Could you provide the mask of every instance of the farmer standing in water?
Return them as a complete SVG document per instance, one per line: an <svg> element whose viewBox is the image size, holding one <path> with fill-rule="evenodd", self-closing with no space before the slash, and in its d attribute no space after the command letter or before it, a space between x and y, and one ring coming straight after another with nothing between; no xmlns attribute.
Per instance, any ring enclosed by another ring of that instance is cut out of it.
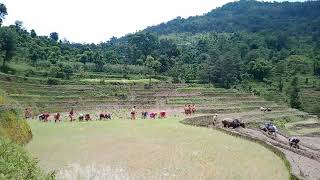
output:
<svg viewBox="0 0 320 180"><path fill-rule="evenodd" d="M70 122L74 121L73 120L74 112L73 107L69 113Z"/></svg>
<svg viewBox="0 0 320 180"><path fill-rule="evenodd" d="M25 109L25 118L27 119L31 118L32 114L31 116L31 108L29 107Z"/></svg>
<svg viewBox="0 0 320 180"><path fill-rule="evenodd" d="M131 120L135 120L136 118L136 109L135 111L136 106L133 106L133 107L131 111Z"/></svg>

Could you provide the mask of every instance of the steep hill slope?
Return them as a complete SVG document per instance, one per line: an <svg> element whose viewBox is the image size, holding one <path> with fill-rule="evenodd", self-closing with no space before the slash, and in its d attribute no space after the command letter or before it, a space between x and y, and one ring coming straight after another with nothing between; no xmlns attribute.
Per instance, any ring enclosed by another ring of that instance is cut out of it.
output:
<svg viewBox="0 0 320 180"><path fill-rule="evenodd" d="M320 16L320 2L318 1L297 2L291 3L286 2L280 3L261 2L249 0L242 0L238 2L229 3L220 8L215 9L208 13L202 16L188 17L190 18L184 19L179 17L169 22L147 28L145 31L159 34L182 33L187 33L185 32L194 33L217 32L236 32L243 31L254 32L269 31L286 32L297 35L306 34L311 34L315 32L319 32Z"/></svg>

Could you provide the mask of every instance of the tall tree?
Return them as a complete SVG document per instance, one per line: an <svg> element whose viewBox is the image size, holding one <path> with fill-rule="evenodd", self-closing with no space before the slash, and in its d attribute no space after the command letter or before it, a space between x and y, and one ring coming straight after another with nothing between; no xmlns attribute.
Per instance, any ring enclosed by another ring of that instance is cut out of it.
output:
<svg viewBox="0 0 320 180"><path fill-rule="evenodd" d="M12 58L16 50L16 36L14 32L11 29L7 28L0 28L0 49L2 53L3 58L3 62L2 66L5 67L7 62L9 62Z"/></svg>
<svg viewBox="0 0 320 180"><path fill-rule="evenodd" d="M313 63L313 67L314 75L319 76L320 76L320 56L318 56L314 58Z"/></svg>
<svg viewBox="0 0 320 180"><path fill-rule="evenodd" d="M149 57L148 55L145 62L145 66L148 68L149 76L149 86L151 86L151 82L152 74L157 72L157 70L161 67L161 63L157 60L153 58L153 57L149 55Z"/></svg>
<svg viewBox="0 0 320 180"><path fill-rule="evenodd" d="M79 61L80 62L84 64L84 65L88 62L88 58L86 53L82 54L77 56Z"/></svg>
<svg viewBox="0 0 320 180"><path fill-rule="evenodd" d="M1 3L0 4L0 27L1 27L3 20L8 13L7 14L7 9L5 5Z"/></svg>
<svg viewBox="0 0 320 180"><path fill-rule="evenodd" d="M16 20L15 23L15 27L17 32L18 32L22 30L23 30L23 22L19 20Z"/></svg>
<svg viewBox="0 0 320 180"><path fill-rule="evenodd" d="M59 39L59 34L57 32L54 32L50 33L50 38L53 40L57 42Z"/></svg>
<svg viewBox="0 0 320 180"><path fill-rule="evenodd" d="M290 104L292 108L300 109L301 107L301 105L299 93L300 92L299 85L298 77L294 77L291 83L290 101Z"/></svg>
<svg viewBox="0 0 320 180"><path fill-rule="evenodd" d="M230 88L230 87L238 82L240 78L241 69L240 62L240 57L236 57L232 55L232 52L227 52L225 56L221 56L216 60L208 64L208 68L205 69L208 70L208 77L204 76L203 77L203 81L207 81L206 77L207 78L208 78L211 83L215 83L220 86L226 88Z"/></svg>
<svg viewBox="0 0 320 180"><path fill-rule="evenodd" d="M41 48L41 47L36 44L32 44L31 46L30 44L29 51L29 57L31 60L33 66L36 66L38 60L42 57Z"/></svg>
<svg viewBox="0 0 320 180"><path fill-rule="evenodd" d="M263 77L264 79L269 73L272 67L271 64L267 61L263 59L259 58L259 59L255 61L251 61L248 65L248 72L253 75L254 78L260 81L263 81Z"/></svg>
<svg viewBox="0 0 320 180"><path fill-rule="evenodd" d="M96 71L97 71L101 72L103 69L103 65L104 67L105 62L101 55L99 54L101 53L96 52L94 55L93 62L94 62L96 67Z"/></svg>
<svg viewBox="0 0 320 180"><path fill-rule="evenodd" d="M37 36L36 32L33 28L30 32L31 37L34 38Z"/></svg>
<svg viewBox="0 0 320 180"><path fill-rule="evenodd" d="M147 55L153 54L156 49L158 48L159 42L158 37L150 33L136 33L138 34L130 35L128 37L128 42L130 46L128 47L135 47L137 53L138 52L141 51L144 56L145 59Z"/></svg>

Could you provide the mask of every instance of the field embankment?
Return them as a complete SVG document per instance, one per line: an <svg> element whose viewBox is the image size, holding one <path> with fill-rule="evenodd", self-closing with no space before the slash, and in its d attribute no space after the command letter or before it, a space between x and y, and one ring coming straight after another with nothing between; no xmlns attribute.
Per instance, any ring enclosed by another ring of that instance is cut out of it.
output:
<svg viewBox="0 0 320 180"><path fill-rule="evenodd" d="M53 179L55 174L45 174L38 166L37 162L22 146L26 144L32 139L32 133L30 127L26 121L21 118L21 113L16 105L7 105L11 101L5 98L4 94L0 94L0 179L16 179L20 180L25 179Z"/></svg>

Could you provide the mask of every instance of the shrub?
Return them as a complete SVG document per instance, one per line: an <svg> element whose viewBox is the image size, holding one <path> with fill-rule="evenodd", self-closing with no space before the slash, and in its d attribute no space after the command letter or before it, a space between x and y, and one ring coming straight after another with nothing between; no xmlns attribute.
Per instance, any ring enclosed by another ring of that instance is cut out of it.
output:
<svg viewBox="0 0 320 180"><path fill-rule="evenodd" d="M115 93L116 94L114 95L120 99L124 100L128 98L128 95L125 93Z"/></svg>
<svg viewBox="0 0 320 180"><path fill-rule="evenodd" d="M70 62L70 64L74 70L75 71L79 71L80 69L84 69L84 67L83 63L79 62Z"/></svg>
<svg viewBox="0 0 320 180"><path fill-rule="evenodd" d="M8 74L15 74L16 72L16 70L8 66L0 66L0 71Z"/></svg>
<svg viewBox="0 0 320 180"><path fill-rule="evenodd" d="M0 135L1 137L5 137L17 143L22 145L27 143L28 142L32 139L32 133L30 128L26 121L19 118L18 113L16 110L12 109L1 108L0 111Z"/></svg>
<svg viewBox="0 0 320 180"><path fill-rule="evenodd" d="M0 179L54 179L54 173L47 175L43 172L39 168L35 159L31 158L30 154L21 147L22 146L17 145L11 141L0 138Z"/></svg>
<svg viewBox="0 0 320 180"><path fill-rule="evenodd" d="M124 69L124 65L120 64L107 64L103 66L103 72L109 73L112 74L116 73L119 74L123 74ZM129 74L146 74L148 72L146 67L142 66L132 65L127 65L126 68L126 72Z"/></svg>
<svg viewBox="0 0 320 180"><path fill-rule="evenodd" d="M59 80L51 78L48 78L47 83L49 85L55 85L59 84Z"/></svg>
<svg viewBox="0 0 320 180"><path fill-rule="evenodd" d="M25 76L25 77L29 77L35 75L35 72L31 69L30 69L26 71Z"/></svg>
<svg viewBox="0 0 320 180"><path fill-rule="evenodd" d="M93 63L87 63L84 65L84 69L87 71L91 71L91 72L95 71L96 67L97 66Z"/></svg>
<svg viewBox="0 0 320 180"><path fill-rule="evenodd" d="M5 102L5 101L4 97L0 95L0 105L4 104Z"/></svg>
<svg viewBox="0 0 320 180"><path fill-rule="evenodd" d="M105 79L103 78L101 79L100 79L99 83L102 85L106 84L105 83Z"/></svg>
<svg viewBox="0 0 320 180"><path fill-rule="evenodd" d="M272 122L279 128L284 129L285 128L285 124L288 123L286 122L290 120L285 120L277 119Z"/></svg>
<svg viewBox="0 0 320 180"><path fill-rule="evenodd" d="M144 84L144 89L151 89L152 87L152 85L148 84Z"/></svg>
<svg viewBox="0 0 320 180"><path fill-rule="evenodd" d="M36 63L36 67L46 68L51 66L51 62L47 60L41 60L43 61L39 61Z"/></svg>
<svg viewBox="0 0 320 180"><path fill-rule="evenodd" d="M65 76L66 75L62 72L56 72L55 78L64 78Z"/></svg>

